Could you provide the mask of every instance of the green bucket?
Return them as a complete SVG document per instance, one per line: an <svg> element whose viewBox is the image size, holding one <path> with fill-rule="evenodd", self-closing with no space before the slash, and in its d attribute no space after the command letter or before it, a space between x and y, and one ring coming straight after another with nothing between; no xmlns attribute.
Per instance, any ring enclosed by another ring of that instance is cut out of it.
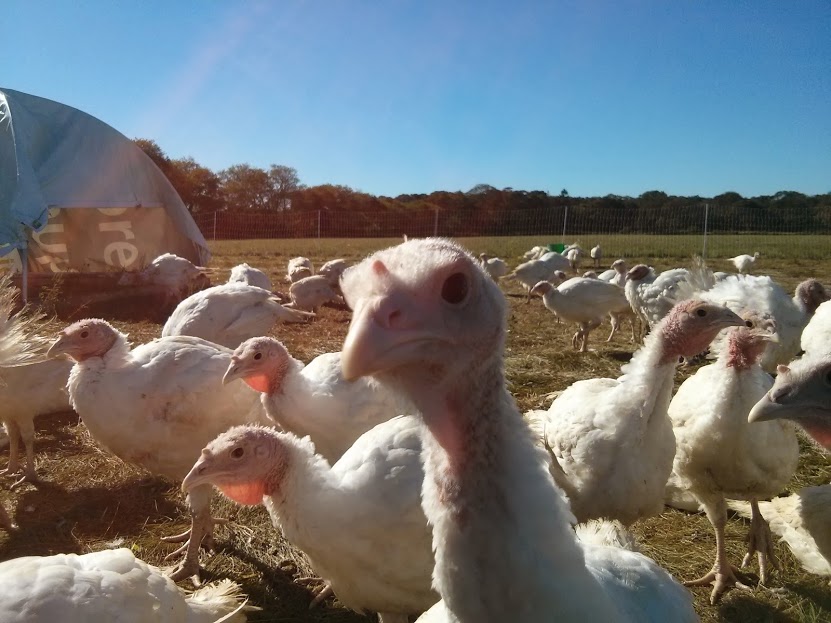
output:
<svg viewBox="0 0 831 623"><path fill-rule="evenodd" d="M564 251L566 245L561 243L556 243L554 244L548 244L547 247L548 251L554 252L561 253Z"/></svg>

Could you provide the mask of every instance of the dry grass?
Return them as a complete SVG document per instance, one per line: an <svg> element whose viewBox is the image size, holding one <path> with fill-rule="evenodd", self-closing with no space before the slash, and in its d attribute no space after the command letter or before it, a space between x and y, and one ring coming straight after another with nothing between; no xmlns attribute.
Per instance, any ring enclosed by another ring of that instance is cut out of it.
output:
<svg viewBox="0 0 831 623"><path fill-rule="evenodd" d="M94 551L116 542L132 548L143 558L160 566L172 546L158 543L158 537L183 531L188 525L188 515L176 486L151 477L98 449L74 413L39 419L36 447L42 484L0 494L0 501L10 508L21 530L10 536L0 535L0 560L22 555ZM218 530L219 553L203 559L209 576L234 578L263 610L250 616L252 621L364 621L368 619L347 611L331 600L314 612L307 609L310 593L291 578L310 574L306 559L280 539L262 507L241 508L224 501L217 504L216 514L232 518L231 528ZM558 325L537 299L527 306L517 286L505 288L511 308L506 359L508 380L522 410L549 405L548 393L563 389L575 380L600 376L618 376L620 364L628 360L633 350L625 331L609 344L604 343L606 325L594 335L593 352L581 356L570 349L571 326ZM783 590L775 592L760 587L749 593L730 591L716 608L709 606L705 589L695 589L696 607L703 621L831 621L831 593L826 580L804 573L785 546L776 547L784 570L774 575L772 586ZM214 242L215 282L225 277L231 266L243 261L269 272L278 291L288 258L303 254L318 264L335 256L356 260L397 240L315 240ZM681 579L696 577L709 570L715 546L712 531L705 517L667 510L663 515L638 524L635 529L645 551ZM307 362L319 353L338 350L348 328L349 312L325 307L313 324L278 326L273 332L299 358ZM829 275L831 260L777 262L764 265L764 269L790 288L806 276ZM789 489L829 482L829 459L806 445L798 473ZM463 239L472 251L489 251L517 264L519 253L540 241L531 239ZM727 528L731 559L741 560L747 523L732 517ZM160 335L160 325L146 323L115 323L138 343ZM661 269L687 262L678 245L678 256L658 259L642 256ZM728 269L724 260L711 263L715 271ZM46 330L56 332L61 323L53 323ZM757 581L751 570L749 581Z"/></svg>

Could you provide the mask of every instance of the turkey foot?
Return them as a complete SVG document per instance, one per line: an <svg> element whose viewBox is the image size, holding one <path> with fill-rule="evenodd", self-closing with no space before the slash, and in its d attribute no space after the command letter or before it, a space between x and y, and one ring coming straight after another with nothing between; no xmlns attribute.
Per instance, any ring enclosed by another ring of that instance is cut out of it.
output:
<svg viewBox="0 0 831 623"><path fill-rule="evenodd" d="M330 583L316 577L304 577L295 579L295 583L312 585L317 584L323 584L323 586L316 594L308 606L309 610L313 609L330 596L335 594Z"/></svg>
<svg viewBox="0 0 831 623"><path fill-rule="evenodd" d="M710 601L711 605L715 605L723 594L733 587L745 590L751 590L750 587L738 581L736 575L737 569L731 565L727 564L724 568L717 563L710 572L700 578L694 580L683 582L683 585L689 587L713 585L713 591L711 592Z"/></svg>
<svg viewBox="0 0 831 623"><path fill-rule="evenodd" d="M20 478L10 486L10 491L15 489L24 483L29 482L27 483L35 484L39 482L39 479L34 469L26 468L24 472L23 476Z"/></svg>
<svg viewBox="0 0 831 623"><path fill-rule="evenodd" d="M178 535L163 537L161 541L177 543L185 541L181 547L164 558L166 560L184 553L185 557L180 567L169 576L175 583L190 577L196 587L201 586L201 573L202 569L199 564L199 552L202 547L213 552L213 525L227 523L228 519L219 519L211 517L209 512L204 514L194 514L192 518L192 525L190 530Z"/></svg>
<svg viewBox="0 0 831 623"><path fill-rule="evenodd" d="M757 501L751 500L751 523L747 538L748 548L741 565L743 569L750 561L754 554L758 556L760 583L766 586L769 577L768 572L769 565L778 571L780 567L774 551L772 535L768 524L760 512Z"/></svg>

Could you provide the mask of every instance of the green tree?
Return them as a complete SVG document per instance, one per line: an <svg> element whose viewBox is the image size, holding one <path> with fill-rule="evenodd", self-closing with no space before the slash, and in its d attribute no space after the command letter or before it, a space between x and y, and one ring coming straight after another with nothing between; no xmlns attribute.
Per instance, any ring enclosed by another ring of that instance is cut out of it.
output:
<svg viewBox="0 0 831 623"><path fill-rule="evenodd" d="M274 192L274 200L275 204L272 209L281 210L285 210L291 208L291 202L290 197L294 192L303 188L298 175L296 169L287 166L272 164L268 172L268 176Z"/></svg>
<svg viewBox="0 0 831 623"><path fill-rule="evenodd" d="M222 191L227 207L233 210L268 210L274 205L274 189L268 174L265 170L245 164L237 164L220 171L219 175Z"/></svg>

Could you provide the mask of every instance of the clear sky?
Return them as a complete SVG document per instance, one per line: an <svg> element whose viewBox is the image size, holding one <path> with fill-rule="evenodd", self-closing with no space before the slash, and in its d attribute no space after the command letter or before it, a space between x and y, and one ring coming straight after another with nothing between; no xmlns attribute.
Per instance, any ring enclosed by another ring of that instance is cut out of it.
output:
<svg viewBox="0 0 831 623"><path fill-rule="evenodd" d="M95 115L128 136L154 139L171 158L188 156L216 171L238 162L266 168L272 163L294 166L305 184L336 183L379 195L468 189L478 183L583 196L614 194L636 196L648 190L709 197L730 190L749 196L794 190L808 194L831 193L831 1L685 0L466 1L444 0L174 0L8 0L0 26L0 86L57 100Z"/></svg>

